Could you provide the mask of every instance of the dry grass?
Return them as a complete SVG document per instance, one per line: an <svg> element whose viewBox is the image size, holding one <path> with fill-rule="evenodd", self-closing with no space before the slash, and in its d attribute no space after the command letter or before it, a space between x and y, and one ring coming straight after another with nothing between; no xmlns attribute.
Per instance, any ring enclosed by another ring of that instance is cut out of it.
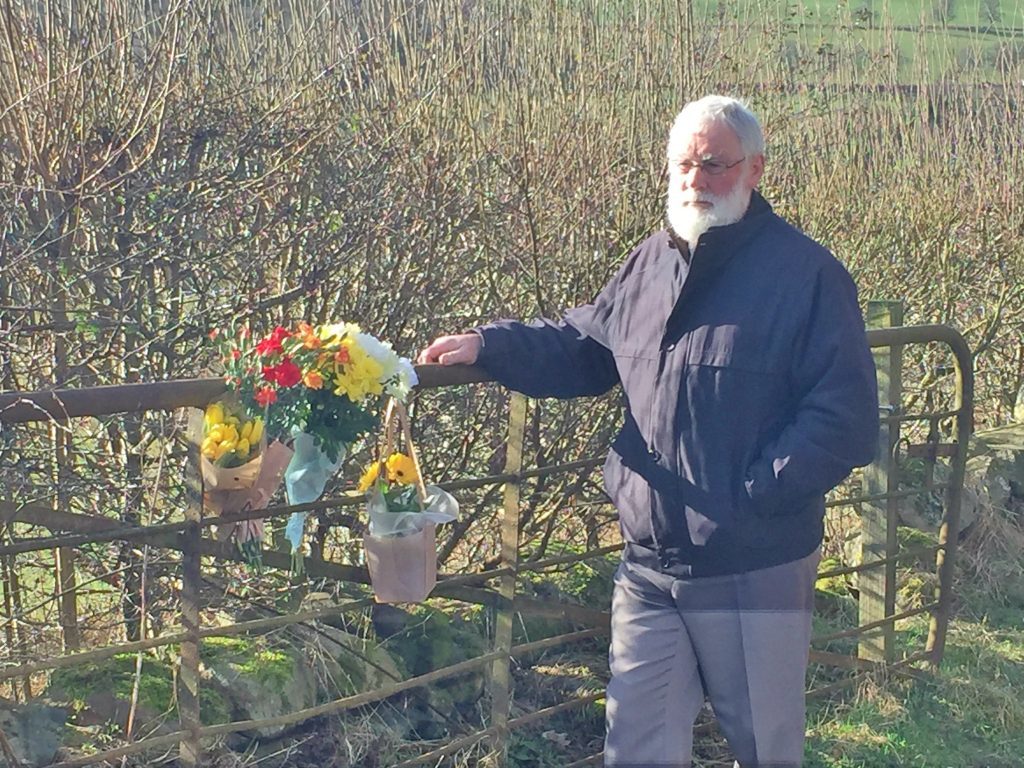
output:
<svg viewBox="0 0 1024 768"><path fill-rule="evenodd" d="M963 575L958 592L962 594L960 611L971 615L974 610L972 598L980 593L990 597L981 604L998 603L1021 603L1024 599L1024 559L1021 555L1024 550L1024 527L1020 513L1020 502L1013 502L1013 509L997 509L982 506L977 519L971 527L966 538L959 546L957 556L960 561L960 570Z"/></svg>

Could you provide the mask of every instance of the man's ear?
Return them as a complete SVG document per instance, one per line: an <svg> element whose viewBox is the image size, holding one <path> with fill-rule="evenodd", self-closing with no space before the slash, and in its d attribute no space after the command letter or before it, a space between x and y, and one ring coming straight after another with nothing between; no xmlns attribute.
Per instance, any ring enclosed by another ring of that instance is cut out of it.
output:
<svg viewBox="0 0 1024 768"><path fill-rule="evenodd" d="M758 154L753 157L751 161L749 183L750 188L753 189L757 186L763 174L764 168L764 154Z"/></svg>

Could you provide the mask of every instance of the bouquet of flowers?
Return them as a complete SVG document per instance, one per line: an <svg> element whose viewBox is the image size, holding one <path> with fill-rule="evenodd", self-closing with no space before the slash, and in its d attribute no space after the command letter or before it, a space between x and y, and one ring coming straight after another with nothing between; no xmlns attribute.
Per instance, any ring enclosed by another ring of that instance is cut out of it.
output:
<svg viewBox="0 0 1024 768"><path fill-rule="evenodd" d="M280 483L286 466L292 457L292 450L278 441L267 444L263 419L258 416L249 418L240 403L228 398L206 407L201 424L194 427L200 438L200 465L205 488L204 503L217 514L230 513L265 508ZM262 520L243 520L228 528L218 527L218 536L231 535L248 562L259 567L263 532Z"/></svg>
<svg viewBox="0 0 1024 768"><path fill-rule="evenodd" d="M290 504L314 502L322 493L327 481L340 467L353 444L377 427L377 420L369 409L370 402L386 394L403 402L418 381L411 362L395 353L392 347L350 323L313 325L301 321L290 327L278 326L258 340L244 327L225 340L225 375L229 386L247 412L264 413L266 431L291 442L293 454L283 475ZM294 513L285 530L295 556L300 552L306 513Z"/></svg>
<svg viewBox="0 0 1024 768"><path fill-rule="evenodd" d="M436 525L457 519L459 511L458 502L441 488L423 483L404 408L393 402L385 418L387 443L381 459L368 465L359 483L359 490L366 494L369 525L364 540L367 564L376 599L380 602L420 602L428 596L436 581ZM397 412L402 423L409 454L392 451L394 438L390 423L392 412Z"/></svg>
<svg viewBox="0 0 1024 768"><path fill-rule="evenodd" d="M258 472L262 457L264 427L262 419L258 417L242 422L245 417L237 408L226 409L224 403L218 402L208 406L204 415L201 455L207 484L210 488L224 490L251 487Z"/></svg>

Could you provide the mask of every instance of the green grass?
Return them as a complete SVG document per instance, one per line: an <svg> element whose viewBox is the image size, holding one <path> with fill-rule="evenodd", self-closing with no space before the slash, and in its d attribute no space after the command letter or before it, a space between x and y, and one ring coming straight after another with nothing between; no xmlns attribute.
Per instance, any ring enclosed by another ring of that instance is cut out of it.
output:
<svg viewBox="0 0 1024 768"><path fill-rule="evenodd" d="M706 16L716 16L720 13L740 18L749 18L774 10L776 20L795 20L805 24L836 25L851 19L865 25L871 24L878 25L887 20L899 26L939 25L944 14L946 25L954 27L971 26L1008 30L1024 26L1024 4L1019 0L971 0L967 2L960 0L858 0L847 2L812 0L777 0L773 3L762 0L698 0L694 5L696 11ZM999 20L993 22L990 7Z"/></svg>
<svg viewBox="0 0 1024 768"><path fill-rule="evenodd" d="M1024 652L1024 604L1001 604L998 611L985 611L985 617L956 616L950 627L943 664L938 676L917 678L899 676L869 677L853 692L809 704L804 768L1020 768L1024 751ZM908 652L920 648L927 633L927 619L918 617L901 628L899 639ZM973 611L986 606L973 605Z"/></svg>
<svg viewBox="0 0 1024 768"><path fill-rule="evenodd" d="M813 73L848 71L850 64L860 72L859 83L886 82L891 70L885 59L895 56L895 70L901 82L918 82L923 71L927 80L1000 80L1000 70L1019 68L1024 60L1024 3L1020 0L979 0L967 3L956 0L932 0L925 2L906 0L857 0L847 3L806 0L794 2L755 0L728 2L708 0L695 3L695 19L711 23L720 18L724 24L737 23L742 37L757 29L771 29L786 40L781 56L798 77L801 73L814 83ZM946 9L943 24L942 9Z"/></svg>

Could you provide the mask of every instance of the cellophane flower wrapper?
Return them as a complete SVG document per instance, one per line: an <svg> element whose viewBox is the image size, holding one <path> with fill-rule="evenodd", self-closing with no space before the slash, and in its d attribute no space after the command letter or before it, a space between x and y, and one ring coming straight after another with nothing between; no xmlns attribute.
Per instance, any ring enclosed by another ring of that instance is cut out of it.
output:
<svg viewBox="0 0 1024 768"><path fill-rule="evenodd" d="M379 538L394 537L411 535L420 531L429 523L436 525L457 520L459 516L459 506L456 499L438 486L427 485L423 512L413 511L389 512L383 493L377 488L370 493L367 502L367 513L369 521L368 534Z"/></svg>
<svg viewBox="0 0 1024 768"><path fill-rule="evenodd" d="M284 474L285 485L289 504L293 505L310 503L320 498L328 481L334 476L341 467L348 453L348 445L340 445L336 462L332 461L316 443L315 436L299 431L294 433L293 446L294 454ZM285 529L285 537L290 542L293 559L300 551L303 539L305 522L308 512L296 512L290 516Z"/></svg>

